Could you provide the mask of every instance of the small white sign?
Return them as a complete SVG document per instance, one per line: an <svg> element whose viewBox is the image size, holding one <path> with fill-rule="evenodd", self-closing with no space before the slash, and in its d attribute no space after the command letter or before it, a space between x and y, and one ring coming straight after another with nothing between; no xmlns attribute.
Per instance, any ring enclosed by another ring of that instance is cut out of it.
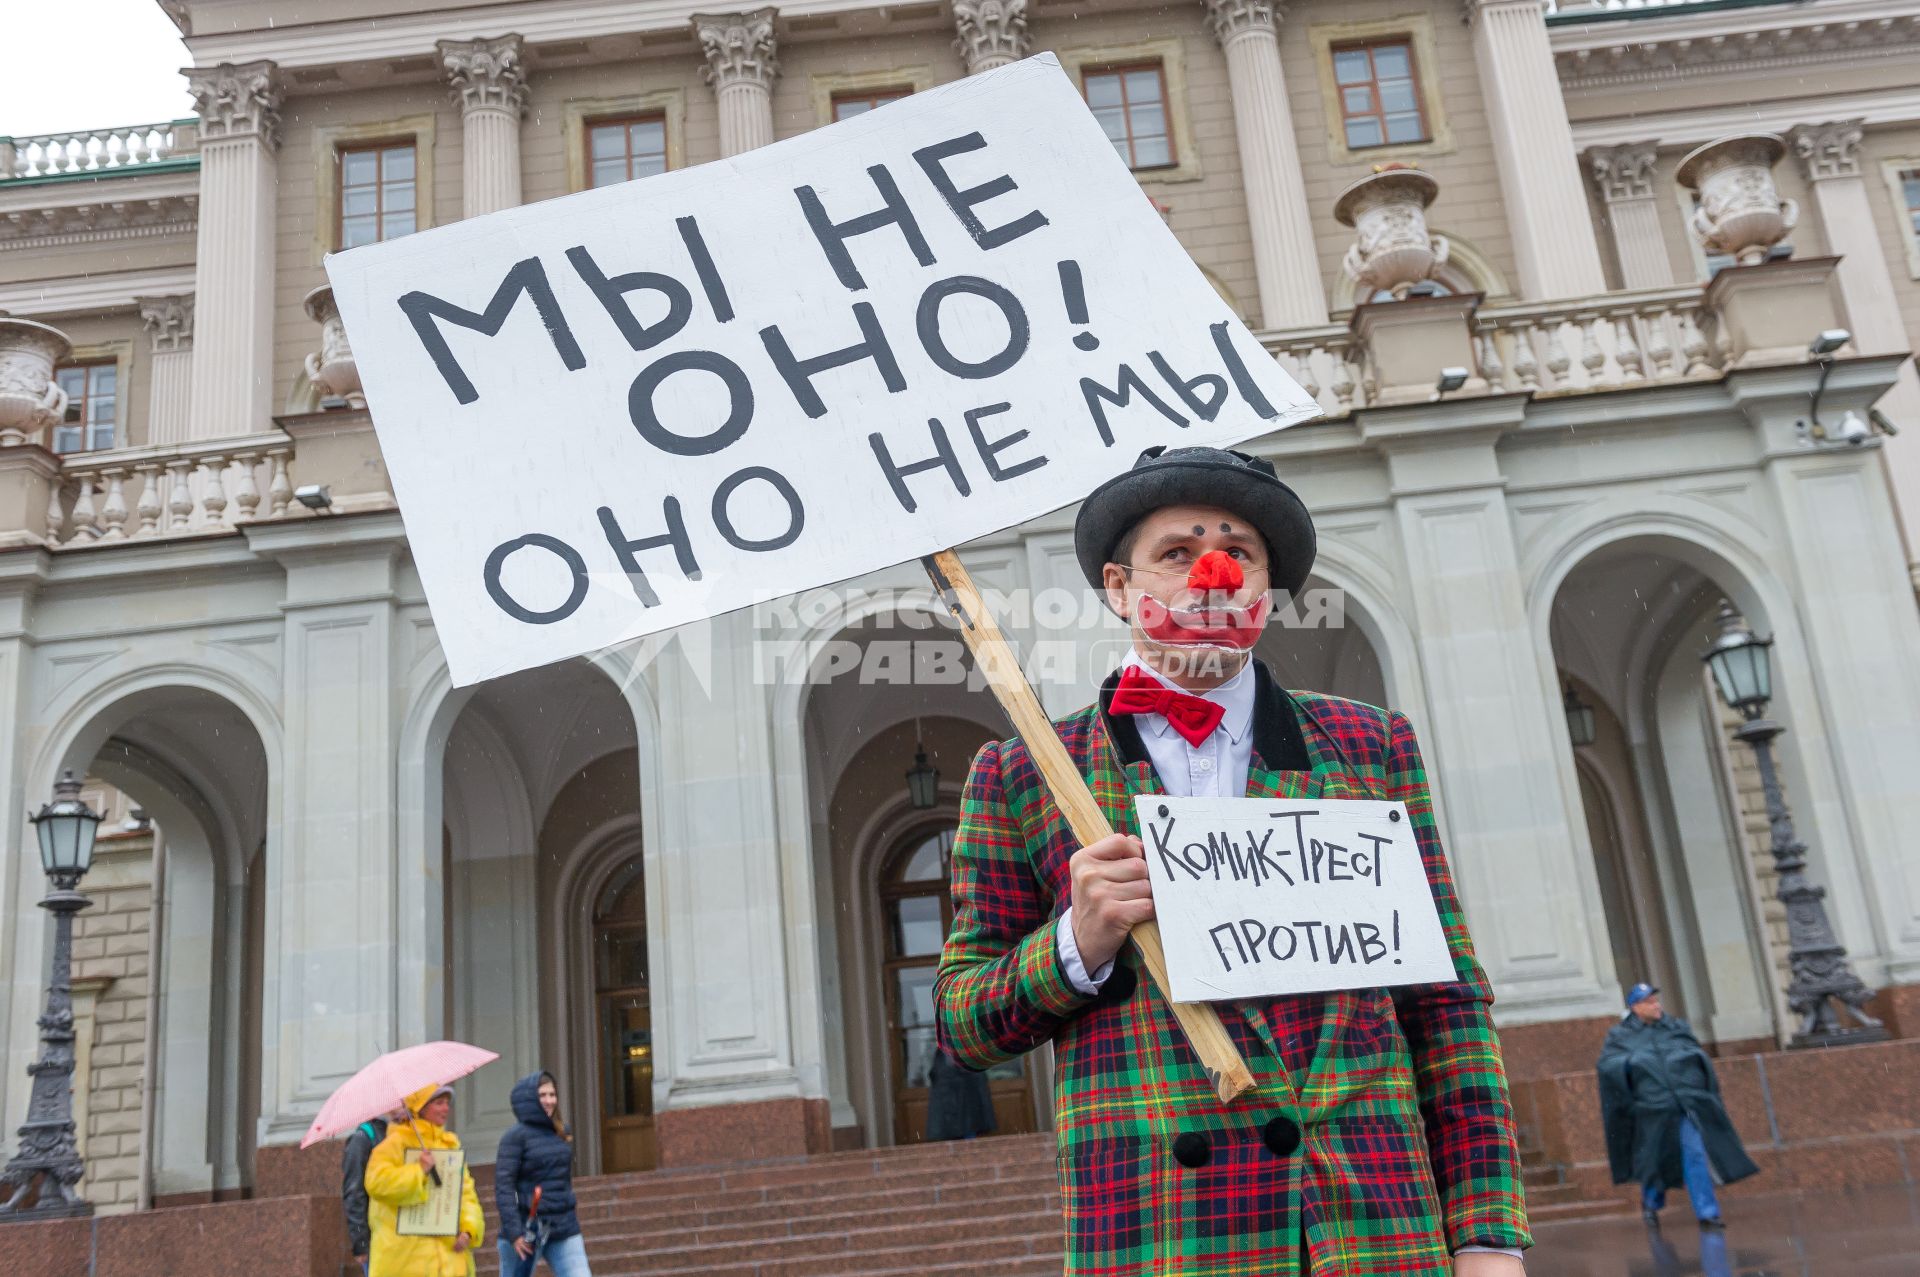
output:
<svg viewBox="0 0 1920 1277"><path fill-rule="evenodd" d="M1174 1000L1195 1002L1452 981L1455 971L1406 807L1400 802L1343 799L1201 798L1143 795L1135 800Z"/></svg>
<svg viewBox="0 0 1920 1277"><path fill-rule="evenodd" d="M329 256L326 264L453 681L460 685L571 656L946 549L1075 502L1153 445L1230 445L1317 414L1319 409L1253 337L1182 249L1053 56L1042 54L720 162L514 208Z"/></svg>

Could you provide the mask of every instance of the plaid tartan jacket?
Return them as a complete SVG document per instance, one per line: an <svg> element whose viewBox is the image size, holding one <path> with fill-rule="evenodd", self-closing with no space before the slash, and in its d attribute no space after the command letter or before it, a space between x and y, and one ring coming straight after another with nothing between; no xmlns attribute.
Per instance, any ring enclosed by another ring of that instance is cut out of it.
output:
<svg viewBox="0 0 1920 1277"><path fill-rule="evenodd" d="M977 1070L1054 1042L1057 1128L1069 1277L1241 1277L1253 1274L1377 1277L1448 1273L1459 1246L1529 1246L1514 1128L1485 974L1476 961L1433 820L1424 765L1405 716L1327 695L1282 692L1258 665L1254 752L1246 793L1255 796L1400 799L1408 808L1459 978L1451 983L1215 1004L1258 1084L1231 1106L1221 1104L1162 998L1139 973L1139 953L1128 945L1098 996L1083 995L1068 982L1057 951L1056 921L1071 906L1068 860L1078 846L1019 739L987 744L973 760L952 857L953 928L943 951L935 994L939 1042L964 1065ZM1105 716L1111 685L1097 704L1058 723L1059 734L1114 829L1137 834L1132 795L1160 791L1131 719ZM1200 1141L1205 1164L1191 1167L1173 1155L1180 1137L1188 1163ZM1308 768L1272 771L1266 761L1291 756ZM1301 1134L1297 1148L1285 1150L1288 1122Z"/></svg>

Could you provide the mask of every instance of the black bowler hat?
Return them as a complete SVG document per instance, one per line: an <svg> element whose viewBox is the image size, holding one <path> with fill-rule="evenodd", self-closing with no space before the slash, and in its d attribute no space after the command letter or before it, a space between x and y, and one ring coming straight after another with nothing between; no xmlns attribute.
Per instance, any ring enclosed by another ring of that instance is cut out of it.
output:
<svg viewBox="0 0 1920 1277"><path fill-rule="evenodd" d="M1253 524L1264 539L1270 559L1270 584L1292 598L1303 588L1317 553L1313 522L1302 500L1278 478L1272 462L1242 452L1207 447L1155 448L1143 450L1132 468L1102 484L1084 500L1075 523L1075 554L1086 579L1096 590L1103 587L1103 569L1123 535L1147 514L1171 505L1206 505L1228 510Z"/></svg>

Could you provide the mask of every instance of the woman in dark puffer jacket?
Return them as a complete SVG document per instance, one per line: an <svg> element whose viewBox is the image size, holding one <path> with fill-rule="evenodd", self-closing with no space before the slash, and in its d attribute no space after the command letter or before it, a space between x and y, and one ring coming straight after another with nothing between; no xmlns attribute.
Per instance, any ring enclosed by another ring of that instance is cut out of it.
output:
<svg viewBox="0 0 1920 1277"><path fill-rule="evenodd" d="M501 1138L495 1168L495 1192L501 1230L499 1243L502 1274L532 1277L536 1251L556 1277L592 1277L576 1214L572 1182L573 1156L571 1138L558 1114L557 1086L551 1074L539 1071L516 1082L509 1101L518 1122ZM535 1189L541 1190L537 1217L529 1229Z"/></svg>

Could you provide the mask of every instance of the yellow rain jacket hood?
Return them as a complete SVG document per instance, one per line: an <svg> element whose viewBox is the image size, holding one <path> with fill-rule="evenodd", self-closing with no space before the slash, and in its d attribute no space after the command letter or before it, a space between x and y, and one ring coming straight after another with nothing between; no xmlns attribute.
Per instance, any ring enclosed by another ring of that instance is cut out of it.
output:
<svg viewBox="0 0 1920 1277"><path fill-rule="evenodd" d="M463 1172L458 1228L469 1244L465 1252L455 1251L456 1237L403 1237L396 1232L399 1209L427 1201L431 1187L426 1171L406 1159L410 1149L449 1150L462 1147L454 1134L417 1116L441 1088L431 1085L406 1097L406 1107L416 1116L413 1123L391 1123L385 1138L370 1154L365 1177L371 1242L369 1277L473 1277L473 1253L483 1244L485 1220L470 1173Z"/></svg>

